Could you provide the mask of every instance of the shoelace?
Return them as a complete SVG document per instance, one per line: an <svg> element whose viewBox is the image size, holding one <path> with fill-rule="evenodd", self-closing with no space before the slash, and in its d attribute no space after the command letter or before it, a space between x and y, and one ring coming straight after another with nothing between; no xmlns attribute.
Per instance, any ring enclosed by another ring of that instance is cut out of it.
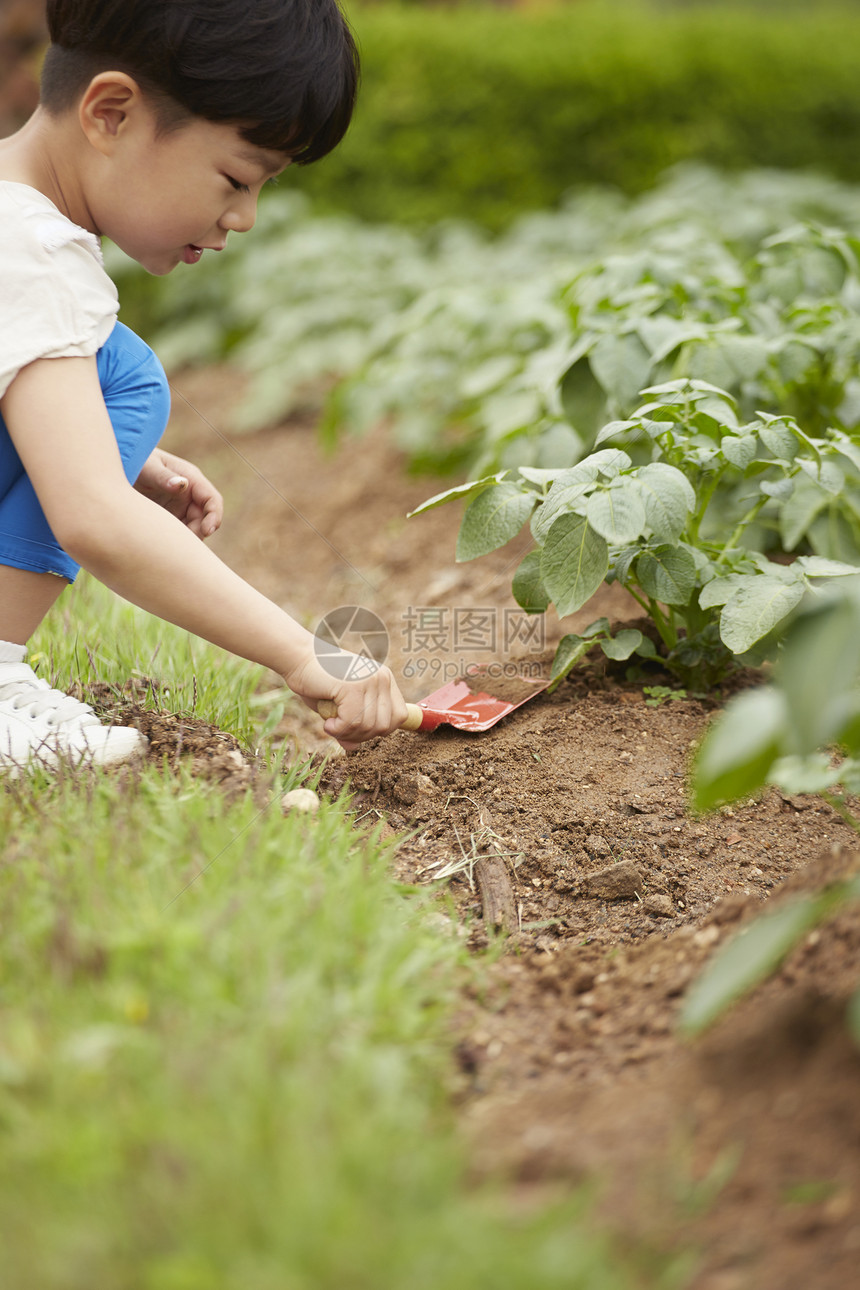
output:
<svg viewBox="0 0 860 1290"><path fill-rule="evenodd" d="M50 725L57 726L74 721L79 726L100 724L92 707L60 691L50 688L46 682L41 680L32 681L23 680L10 682L0 687L0 701L12 700L11 706L16 712L28 707L31 717L46 715Z"/></svg>

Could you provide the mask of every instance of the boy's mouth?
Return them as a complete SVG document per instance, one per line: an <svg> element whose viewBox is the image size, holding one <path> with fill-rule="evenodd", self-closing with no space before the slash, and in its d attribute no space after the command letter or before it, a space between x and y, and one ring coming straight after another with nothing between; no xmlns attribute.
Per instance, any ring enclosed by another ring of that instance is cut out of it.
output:
<svg viewBox="0 0 860 1290"><path fill-rule="evenodd" d="M195 244L187 244L182 253L182 259L185 263L190 264L197 263L205 250L210 250L218 252L222 251L226 244L226 239L221 244L209 246L202 246Z"/></svg>

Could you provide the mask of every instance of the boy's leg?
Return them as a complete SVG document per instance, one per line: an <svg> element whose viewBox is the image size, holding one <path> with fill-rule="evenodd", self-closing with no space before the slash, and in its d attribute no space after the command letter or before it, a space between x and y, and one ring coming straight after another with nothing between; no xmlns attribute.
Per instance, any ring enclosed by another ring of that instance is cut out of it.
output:
<svg viewBox="0 0 860 1290"><path fill-rule="evenodd" d="M0 564L0 640L24 646L69 582L53 574L34 572Z"/></svg>
<svg viewBox="0 0 860 1290"><path fill-rule="evenodd" d="M137 731L122 727L103 727L89 707L41 682L27 664L25 644L62 590L75 578L79 567L58 545L0 419L0 770L12 771L34 762L53 766L59 758L103 764L125 762L145 749L146 742ZM169 393L163 371L149 348L119 323L98 356L98 373L128 480L132 483L163 434L169 410Z"/></svg>
<svg viewBox="0 0 860 1290"><path fill-rule="evenodd" d="M66 585L75 579L80 567L59 547L0 417L0 639L24 644ZM97 357L99 379L127 478L132 484L164 433L169 412L169 391L162 367L148 346L126 327L118 322Z"/></svg>

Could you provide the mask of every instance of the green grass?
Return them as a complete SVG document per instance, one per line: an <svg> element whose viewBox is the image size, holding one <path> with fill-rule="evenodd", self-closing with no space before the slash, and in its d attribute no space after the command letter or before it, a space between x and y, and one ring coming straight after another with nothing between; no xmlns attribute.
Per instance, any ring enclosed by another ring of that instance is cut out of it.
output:
<svg viewBox="0 0 860 1290"><path fill-rule="evenodd" d="M483 1287L602 1290L678 1284L665 1264L616 1254L585 1215L581 1200L518 1213L500 1187L468 1185L450 1104L450 1016L466 971L462 949L433 926L426 897L397 890L377 831L361 835L348 823L344 802L326 803L316 817L281 817L277 801L285 781L274 775L268 797L229 802L211 786L149 767L135 773L30 778L0 786L0 1279L5 1290L455 1290ZM90 582L54 614L36 644L57 675L121 683L132 668L170 680L171 702L189 701L189 669L197 676L197 713L254 740L252 695L259 673L113 601Z"/></svg>
<svg viewBox="0 0 860 1290"><path fill-rule="evenodd" d="M266 675L265 669L248 663L148 614L111 593L83 572L73 588L66 590L31 642L30 661L41 676L63 689L76 680L85 688L94 681L121 687L128 679L149 677L159 681L158 707L174 712L186 712L232 732L248 747L259 737L261 712L256 693ZM284 687L284 700L297 702Z"/></svg>

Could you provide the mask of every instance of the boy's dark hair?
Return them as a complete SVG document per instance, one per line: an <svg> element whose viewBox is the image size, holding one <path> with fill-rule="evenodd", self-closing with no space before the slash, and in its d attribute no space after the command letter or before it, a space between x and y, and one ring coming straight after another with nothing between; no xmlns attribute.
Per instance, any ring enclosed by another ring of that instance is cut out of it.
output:
<svg viewBox="0 0 860 1290"><path fill-rule="evenodd" d="M300 165L324 157L342 138L350 122L358 84L359 62L351 31L335 0L46 0L51 42L42 73L42 105L54 115L73 107L91 79L101 71L116 70L132 76L155 102L160 129L170 130L191 114L216 122L239 123L243 137L259 147L287 153Z"/></svg>

